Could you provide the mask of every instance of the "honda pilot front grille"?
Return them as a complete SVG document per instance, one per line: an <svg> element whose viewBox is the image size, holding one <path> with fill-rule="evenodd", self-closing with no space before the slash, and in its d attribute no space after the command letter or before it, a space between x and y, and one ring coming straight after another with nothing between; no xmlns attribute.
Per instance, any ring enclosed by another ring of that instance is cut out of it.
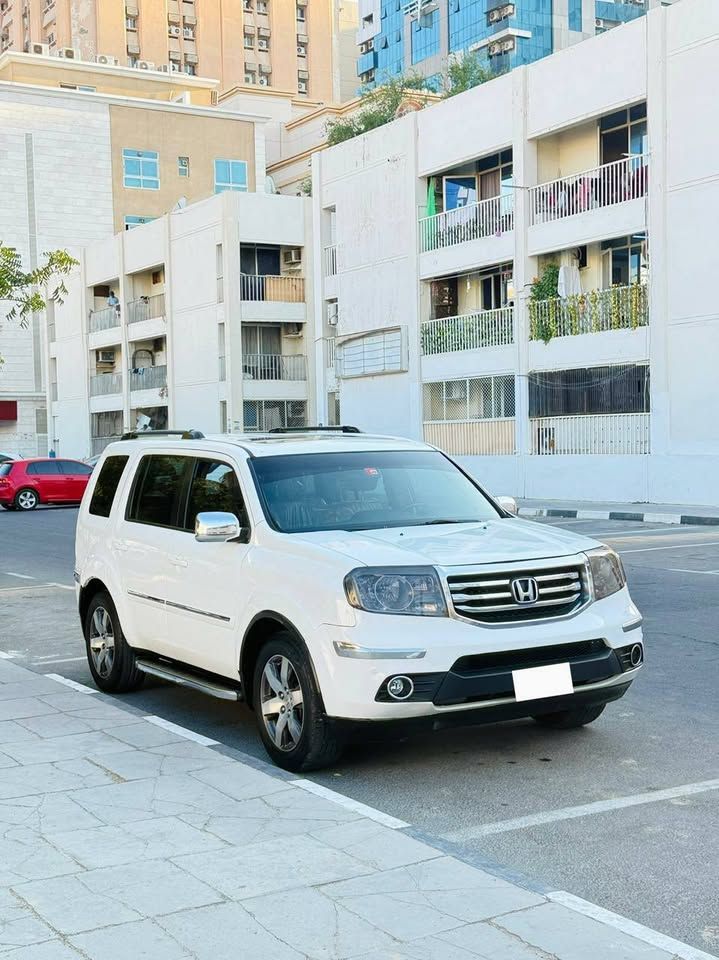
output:
<svg viewBox="0 0 719 960"><path fill-rule="evenodd" d="M448 576L448 584L455 611L462 617L485 623L505 623L565 616L574 612L588 600L588 589L584 565L576 563L568 566L551 566L544 568L475 572Z"/></svg>

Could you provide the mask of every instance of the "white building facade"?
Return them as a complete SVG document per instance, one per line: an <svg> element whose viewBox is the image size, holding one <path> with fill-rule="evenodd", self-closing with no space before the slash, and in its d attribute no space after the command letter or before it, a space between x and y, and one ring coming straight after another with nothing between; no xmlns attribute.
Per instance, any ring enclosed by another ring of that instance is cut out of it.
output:
<svg viewBox="0 0 719 960"><path fill-rule="evenodd" d="M66 457L94 456L126 430L145 427L157 429L180 426L214 433L236 430L261 430L282 426L303 426L313 414L312 356L307 347L306 320L315 311L305 275L311 275L310 204L305 198L228 191L97 243L82 251L80 266L68 283L69 294L63 305L57 307L48 340L50 430L54 447ZM112 290L118 303L107 303Z"/></svg>
<svg viewBox="0 0 719 960"><path fill-rule="evenodd" d="M719 500L719 401L715 370L719 347L719 311L713 285L714 224L719 213L719 126L711 121L719 72L719 7L711 0L685 0L634 21L313 157L313 191L317 294L315 315L318 417L332 420L339 402L342 421L373 431L423 437L461 458L495 492L529 497L717 504Z"/></svg>

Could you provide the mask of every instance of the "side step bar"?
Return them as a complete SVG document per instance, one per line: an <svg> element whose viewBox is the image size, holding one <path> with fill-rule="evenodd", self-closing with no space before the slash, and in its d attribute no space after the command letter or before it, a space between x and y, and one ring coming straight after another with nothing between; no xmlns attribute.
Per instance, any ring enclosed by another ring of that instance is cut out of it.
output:
<svg viewBox="0 0 719 960"><path fill-rule="evenodd" d="M227 682L223 682L221 678L213 679L206 678L182 669L169 663L160 663L148 660L137 659L136 664L137 669L146 674L154 676L181 686L193 689L205 694L219 699L231 701L242 701L243 697L241 690Z"/></svg>

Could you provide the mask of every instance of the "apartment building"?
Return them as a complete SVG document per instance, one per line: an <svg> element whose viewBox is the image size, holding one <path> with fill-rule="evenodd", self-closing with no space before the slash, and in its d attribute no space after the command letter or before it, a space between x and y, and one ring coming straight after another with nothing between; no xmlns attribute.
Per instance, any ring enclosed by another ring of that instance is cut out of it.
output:
<svg viewBox="0 0 719 960"><path fill-rule="evenodd" d="M165 214L174 207L224 191L251 191L265 188L264 143L261 118L209 106L217 82L188 76L179 78L121 67L67 61L47 56L6 53L0 57L0 181L3 185L0 240L18 250L29 267L39 263L45 250L68 248L72 251ZM0 372L0 450L24 456L47 453L46 380L40 317L34 317L27 330L12 322L3 322L0 331L0 354L5 359Z"/></svg>
<svg viewBox="0 0 719 960"><path fill-rule="evenodd" d="M539 59L572 44L643 16L649 9L668 4L673 0L508 0L359 0L359 29L357 33L357 75L361 83L372 86L396 75L412 71L422 74L432 83L440 84L450 57L476 51L489 69L498 74Z"/></svg>
<svg viewBox="0 0 719 960"><path fill-rule="evenodd" d="M364 429L423 438L458 456L495 492L536 497L716 504L719 500L719 395L716 389L719 324L715 292L713 226L719 213L719 127L708 122L719 77L719 8L713 0L686 0L576 45L314 157L313 204L323 262L315 262L318 291L316 321L319 419L337 416Z"/></svg>
<svg viewBox="0 0 719 960"><path fill-rule="evenodd" d="M312 269L310 200L296 197L228 191L87 247L81 254L81 264L68 284L69 294L63 305L56 308L47 339L50 386L47 397L52 445L64 455L80 458L98 454L126 430L146 427L160 429L181 424L207 432L258 431L277 426L302 426L314 417L311 338L304 333L314 310L310 286L304 282ZM111 289L119 302L107 303Z"/></svg>
<svg viewBox="0 0 719 960"><path fill-rule="evenodd" d="M0 0L0 49L55 55L65 59L84 60L192 76L215 77L223 90L238 84L272 87L325 101L334 101L350 95L354 84L354 37L357 27L357 0L243 0L225 0L221 3L188 0L19 0Z"/></svg>

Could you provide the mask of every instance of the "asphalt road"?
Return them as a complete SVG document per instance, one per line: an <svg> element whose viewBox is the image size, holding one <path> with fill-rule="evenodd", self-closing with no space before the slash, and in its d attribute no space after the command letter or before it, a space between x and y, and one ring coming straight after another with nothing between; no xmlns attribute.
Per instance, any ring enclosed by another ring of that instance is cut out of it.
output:
<svg viewBox="0 0 719 960"><path fill-rule="evenodd" d="M526 722L453 730L403 742L354 746L335 770L312 775L313 779L448 840L476 856L490 858L526 876L574 894L716 955L719 950L719 527L672 527L616 521L546 521L594 535L618 548L627 567L632 594L645 616L648 663L626 698L610 706L596 724L579 731L551 732ZM0 649L31 669L90 683L72 590L74 509L46 508L30 514L0 513ZM134 705L264 759L251 715L244 707L212 700L159 683L126 698Z"/></svg>

